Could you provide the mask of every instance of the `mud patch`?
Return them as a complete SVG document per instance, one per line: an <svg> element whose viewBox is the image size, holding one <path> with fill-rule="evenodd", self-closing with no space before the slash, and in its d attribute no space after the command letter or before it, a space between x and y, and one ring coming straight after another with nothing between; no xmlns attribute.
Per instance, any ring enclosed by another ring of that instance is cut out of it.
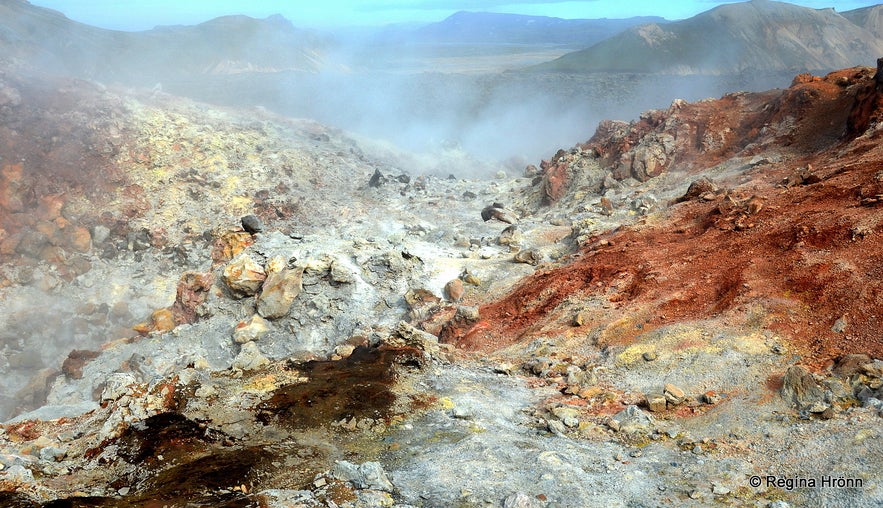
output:
<svg viewBox="0 0 883 508"><path fill-rule="evenodd" d="M301 365L291 364L292 368L301 371L308 377L308 381L284 386L276 390L271 397L259 406L258 422L267 423L275 421L284 426L299 428L311 428L346 419L370 419L388 422L396 397L391 388L398 376L398 370L402 368L420 368L423 364L422 353L415 349L383 349L360 346L347 358L331 361L311 361Z"/></svg>

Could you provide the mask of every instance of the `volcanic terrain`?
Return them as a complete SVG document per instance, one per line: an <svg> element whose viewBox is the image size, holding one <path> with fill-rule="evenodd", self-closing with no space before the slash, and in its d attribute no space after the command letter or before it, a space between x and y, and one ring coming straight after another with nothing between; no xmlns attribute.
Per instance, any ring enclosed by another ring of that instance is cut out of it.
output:
<svg viewBox="0 0 883 508"><path fill-rule="evenodd" d="M261 107L222 107L148 89L22 70L20 59L0 67L0 427L0 507L310 507L845 506L883 505L883 122L883 59L821 75L798 73L788 87L690 102L678 99L629 121L605 120L584 141L524 166L496 165L454 149L428 156L344 130ZM447 176L465 167L488 178Z"/></svg>

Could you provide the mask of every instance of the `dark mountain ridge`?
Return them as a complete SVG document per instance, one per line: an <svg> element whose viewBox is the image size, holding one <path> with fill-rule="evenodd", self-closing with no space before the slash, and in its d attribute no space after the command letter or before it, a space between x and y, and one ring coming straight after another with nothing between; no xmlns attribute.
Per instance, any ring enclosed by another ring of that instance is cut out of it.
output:
<svg viewBox="0 0 883 508"><path fill-rule="evenodd" d="M21 0L2 0L0 4L0 49L7 63L20 67L43 70L58 74L112 81L136 82L140 80L211 74L231 74L243 72L317 71L321 65L321 56L329 44L326 39L312 32L296 28L282 16L276 15L261 20L243 16L226 16L193 26L165 26L146 31L128 32L101 29L73 21L56 11L35 6Z"/></svg>
<svg viewBox="0 0 883 508"><path fill-rule="evenodd" d="M664 18L651 16L635 17L623 19L565 19L552 17L497 13L460 11L439 22L430 24L413 31L413 39L423 42L448 43L479 43L546 44L567 45L577 47L585 47L598 42L634 26L649 23L668 23Z"/></svg>
<svg viewBox="0 0 883 508"><path fill-rule="evenodd" d="M532 67L536 71L571 72L656 72L680 74L722 74L749 71L818 71L852 66L872 61L883 52L883 42L880 33L856 24L852 19L872 19L862 15L840 15L832 9L816 10L784 3L764 0L723 5L688 19L663 25L649 24L634 27L584 50L568 54L551 62Z"/></svg>

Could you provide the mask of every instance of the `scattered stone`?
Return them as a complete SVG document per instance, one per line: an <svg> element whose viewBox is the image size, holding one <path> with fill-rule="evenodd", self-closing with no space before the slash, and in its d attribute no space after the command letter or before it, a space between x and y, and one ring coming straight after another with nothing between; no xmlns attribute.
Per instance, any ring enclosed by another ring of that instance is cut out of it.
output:
<svg viewBox="0 0 883 508"><path fill-rule="evenodd" d="M458 278L450 281L445 285L444 290L447 297L449 301L455 302L459 302L463 297L465 293L465 288L462 281Z"/></svg>
<svg viewBox="0 0 883 508"><path fill-rule="evenodd" d="M470 323L478 321L480 317L479 307L475 306L459 306L456 312L455 319L465 322Z"/></svg>
<svg viewBox="0 0 883 508"><path fill-rule="evenodd" d="M701 177L701 178L691 183L685 194L676 200L677 203L694 200L705 201L716 199L719 188L713 181L706 177Z"/></svg>
<svg viewBox="0 0 883 508"><path fill-rule="evenodd" d="M473 416L466 408L459 406L455 406L451 411L451 416L456 419L460 419L467 420L472 418Z"/></svg>
<svg viewBox="0 0 883 508"><path fill-rule="evenodd" d="M105 240L109 237L110 233L110 229L105 226L101 225L97 225L92 228L91 233L93 243L97 245L103 244Z"/></svg>
<svg viewBox="0 0 883 508"><path fill-rule="evenodd" d="M516 253L514 257L514 262L529 264L534 265L538 265L542 260L542 256L539 252L534 249L524 249Z"/></svg>
<svg viewBox="0 0 883 508"><path fill-rule="evenodd" d="M397 326L393 334L385 340L385 343L393 347L411 347L431 353L437 352L439 348L439 344L438 337L430 333L417 328L404 321L400 321Z"/></svg>
<svg viewBox="0 0 883 508"><path fill-rule="evenodd" d="M223 280L236 297L241 297L255 295L268 276L263 267L258 264L251 256L244 254L238 257L228 264L223 271Z"/></svg>
<svg viewBox="0 0 883 508"><path fill-rule="evenodd" d="M832 371L834 375L839 377L848 378L861 373L865 365L871 363L871 357L863 354L849 354L837 361Z"/></svg>
<svg viewBox="0 0 883 508"><path fill-rule="evenodd" d="M57 462L63 460L67 453L65 450L53 446L49 446L40 449L39 455L41 460L49 462Z"/></svg>
<svg viewBox="0 0 883 508"><path fill-rule="evenodd" d="M506 497L503 502L503 508L535 508L539 505L531 497L521 492L516 492Z"/></svg>
<svg viewBox="0 0 883 508"><path fill-rule="evenodd" d="M368 183L369 187L377 188L383 185L388 182L388 178L381 173L379 169L375 169L375 171L370 178Z"/></svg>
<svg viewBox="0 0 883 508"><path fill-rule="evenodd" d="M592 371L587 371L575 365L568 366L566 371L567 375L566 380L567 386L565 389L565 393L572 394L577 394L581 392L583 388L589 387L597 384L598 380L596 374Z"/></svg>
<svg viewBox="0 0 883 508"><path fill-rule="evenodd" d="M239 322L234 329L233 334L233 339L236 343L241 344L257 340L262 336L269 332L268 322L259 315L255 314L248 320Z"/></svg>
<svg viewBox="0 0 883 508"><path fill-rule="evenodd" d="M523 240L523 236L515 224L504 229L498 237L497 242L500 245L507 246L509 245L516 246L521 244Z"/></svg>
<svg viewBox="0 0 883 508"><path fill-rule="evenodd" d="M251 234L255 234L263 231L264 227L262 221L255 215L247 215L241 218L241 225L245 231Z"/></svg>
<svg viewBox="0 0 883 508"><path fill-rule="evenodd" d="M302 269L288 269L286 261L281 256L277 256L269 261L267 267L267 276L260 294L256 299L258 313L265 318L272 319L280 318L288 314L294 299L302 292Z"/></svg>
<svg viewBox="0 0 883 508"><path fill-rule="evenodd" d="M833 332L842 334L846 331L848 324L846 316L842 316L836 320L831 329Z"/></svg>
<svg viewBox="0 0 883 508"><path fill-rule="evenodd" d="M347 358L352 355L353 351L355 350L355 346L348 344L343 344L335 347L334 352L334 356L338 358L336 359Z"/></svg>
<svg viewBox="0 0 883 508"><path fill-rule="evenodd" d="M82 369L88 362L98 357L100 353L97 351L74 349L68 355L62 365L62 372L68 377L72 379L82 379Z"/></svg>
<svg viewBox="0 0 883 508"><path fill-rule="evenodd" d="M574 317L572 325L577 327L582 326L590 322L590 313L586 311L582 311L577 313Z"/></svg>
<svg viewBox="0 0 883 508"><path fill-rule="evenodd" d="M547 423L547 427L549 431L556 435L560 436L564 436L567 430L563 422L559 420L549 420Z"/></svg>
<svg viewBox="0 0 883 508"><path fill-rule="evenodd" d="M377 462L366 462L360 465L354 464L347 461L337 461L330 471L330 475L336 479L349 482L359 489L369 489L378 490L386 492L392 492L394 488L382 466Z"/></svg>
<svg viewBox="0 0 883 508"><path fill-rule="evenodd" d="M508 375L506 376L512 375L512 373L515 369L514 365L510 363L500 363L493 368L493 373Z"/></svg>
<svg viewBox="0 0 883 508"><path fill-rule="evenodd" d="M657 353L650 351L652 352L643 352L642 357L645 361L650 362L655 361L658 357Z"/></svg>
<svg viewBox="0 0 883 508"><path fill-rule="evenodd" d="M356 272L341 260L336 259L330 264L329 274L332 282L340 284L350 284L356 282L357 278Z"/></svg>
<svg viewBox="0 0 883 508"><path fill-rule="evenodd" d="M635 405L630 405L612 417L612 420L617 422L619 432L627 433L648 432L653 422L653 418Z"/></svg>
<svg viewBox="0 0 883 508"><path fill-rule="evenodd" d="M656 393L646 393L645 396L645 401L647 406L650 411L655 412L660 412L665 410L667 406L666 398L664 394Z"/></svg>
<svg viewBox="0 0 883 508"><path fill-rule="evenodd" d="M231 366L234 370L248 371L255 370L270 363L268 359L260 352L256 342L248 342L243 344L239 354L234 359Z"/></svg>
<svg viewBox="0 0 883 508"><path fill-rule="evenodd" d="M691 450L692 453L696 455L701 455L703 452L703 450L701 446L697 444Z"/></svg>
<svg viewBox="0 0 883 508"><path fill-rule="evenodd" d="M702 396L702 401L707 404L712 405L718 404L722 399L721 395L714 391L706 391Z"/></svg>
<svg viewBox="0 0 883 508"><path fill-rule="evenodd" d="M666 401L674 405L678 405L681 404L686 396L686 393L680 388L675 385L671 384L664 384L664 394Z"/></svg>
<svg viewBox="0 0 883 508"><path fill-rule="evenodd" d="M494 203L486 207L482 210L481 215L482 219L486 222L492 219L495 219L510 224L515 224L517 220L512 212L505 209L503 205L499 203Z"/></svg>
<svg viewBox="0 0 883 508"><path fill-rule="evenodd" d="M601 197L599 204L601 214L607 216L611 216L615 210L614 206L612 202L609 198L605 197Z"/></svg>

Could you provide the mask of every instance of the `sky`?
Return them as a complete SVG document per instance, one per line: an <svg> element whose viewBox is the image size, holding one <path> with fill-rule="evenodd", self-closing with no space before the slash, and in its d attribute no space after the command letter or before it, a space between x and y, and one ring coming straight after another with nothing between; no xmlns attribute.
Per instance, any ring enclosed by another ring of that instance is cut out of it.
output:
<svg viewBox="0 0 883 508"><path fill-rule="evenodd" d="M159 25L194 25L222 15L242 14L257 18L263 18L273 14L282 14L298 27L324 29L351 26L374 26L395 23L423 23L439 21L460 10L498 12L549 16L565 18L621 18L646 15L661 16L671 20L687 18L728 2L711 0L589 0L573 1L551 0L295 0L30 0L32 4L57 10L73 20L99 27L118 30L147 30ZM789 3L815 8L835 7L840 12L876 4L881 1L845 0L796 0Z"/></svg>

